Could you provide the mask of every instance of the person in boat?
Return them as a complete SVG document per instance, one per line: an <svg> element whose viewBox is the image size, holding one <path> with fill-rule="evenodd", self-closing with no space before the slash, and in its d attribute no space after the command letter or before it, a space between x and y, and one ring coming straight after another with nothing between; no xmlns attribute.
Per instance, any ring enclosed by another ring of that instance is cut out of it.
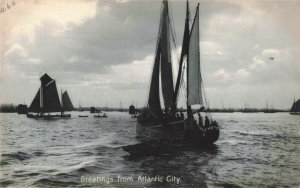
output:
<svg viewBox="0 0 300 188"><path fill-rule="evenodd" d="M179 114L177 112L176 114L176 119L177 121L181 119Z"/></svg>
<svg viewBox="0 0 300 188"><path fill-rule="evenodd" d="M199 125L198 123L199 127L201 127L203 126L203 119L200 113L198 111L198 115Z"/></svg>
<svg viewBox="0 0 300 188"><path fill-rule="evenodd" d="M218 125L216 121L214 120L211 125L213 129L217 129Z"/></svg>
<svg viewBox="0 0 300 188"><path fill-rule="evenodd" d="M193 113L190 105L189 107L188 105L187 110L188 117L193 117Z"/></svg>
<svg viewBox="0 0 300 188"><path fill-rule="evenodd" d="M207 115L206 117L205 115L205 128L208 128L210 126L210 122Z"/></svg>
<svg viewBox="0 0 300 188"><path fill-rule="evenodd" d="M180 119L183 120L184 120L184 115L182 111L180 113Z"/></svg>

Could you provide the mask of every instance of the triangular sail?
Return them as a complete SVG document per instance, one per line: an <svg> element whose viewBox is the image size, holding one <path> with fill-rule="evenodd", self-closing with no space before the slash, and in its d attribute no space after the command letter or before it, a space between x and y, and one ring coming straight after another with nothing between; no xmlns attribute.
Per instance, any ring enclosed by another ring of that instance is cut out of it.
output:
<svg viewBox="0 0 300 188"><path fill-rule="evenodd" d="M46 85L50 83L53 79L47 74L46 73L40 78L41 84L42 87L46 87Z"/></svg>
<svg viewBox="0 0 300 188"><path fill-rule="evenodd" d="M61 106L57 89L56 85L55 80L52 80L51 82L46 85L43 89L43 112L60 112L61 110Z"/></svg>
<svg viewBox="0 0 300 188"><path fill-rule="evenodd" d="M149 97L148 102L148 106L151 113L158 116L162 114L161 105L160 106L159 88L159 71L160 53L160 47L159 43L158 43L156 55L153 69L151 82L150 89Z"/></svg>
<svg viewBox="0 0 300 188"><path fill-rule="evenodd" d="M162 22L160 34L161 58L161 76L162 92L164 100L165 108L172 108L174 103L174 88L173 83L172 66L171 61L170 40L170 23L168 6L168 2L166 0L162 3L164 3L161 24Z"/></svg>
<svg viewBox="0 0 300 188"><path fill-rule="evenodd" d="M291 109L291 112L300 112L300 99L298 100L296 101L298 102L294 101L294 102Z"/></svg>
<svg viewBox="0 0 300 188"><path fill-rule="evenodd" d="M201 104L202 106L203 102L201 88L201 82L200 61L200 54L199 49L200 51L199 42L199 5L198 5L193 24L190 35L189 47L188 56L187 77L187 90L188 88L187 96L188 100L187 103L188 105Z"/></svg>
<svg viewBox="0 0 300 188"><path fill-rule="evenodd" d="M188 54L189 42L189 7L188 1L187 0L186 11L186 16L185 23L184 34L182 46L180 59L179 63L179 67L176 84L175 89L175 95L174 104L175 104L174 108L176 109L176 106L180 85L182 77L183 61L184 59L187 55Z"/></svg>
<svg viewBox="0 0 300 188"><path fill-rule="evenodd" d="M39 89L32 102L28 110L28 112L32 112L39 113L41 111L40 106L40 89Z"/></svg>
<svg viewBox="0 0 300 188"><path fill-rule="evenodd" d="M73 111L74 109L74 107L71 101L67 91L65 91L62 95L62 105L63 111Z"/></svg>

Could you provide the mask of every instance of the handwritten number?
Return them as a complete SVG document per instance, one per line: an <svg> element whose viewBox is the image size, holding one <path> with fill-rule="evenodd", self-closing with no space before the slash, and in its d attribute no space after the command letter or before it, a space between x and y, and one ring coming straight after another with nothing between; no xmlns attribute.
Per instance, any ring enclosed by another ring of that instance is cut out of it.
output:
<svg viewBox="0 0 300 188"><path fill-rule="evenodd" d="M12 6L7 3L7 9L10 9L11 7Z"/></svg>
<svg viewBox="0 0 300 188"><path fill-rule="evenodd" d="M15 6L16 4L15 0L14 2L13 0L11 3L12 6Z"/></svg>

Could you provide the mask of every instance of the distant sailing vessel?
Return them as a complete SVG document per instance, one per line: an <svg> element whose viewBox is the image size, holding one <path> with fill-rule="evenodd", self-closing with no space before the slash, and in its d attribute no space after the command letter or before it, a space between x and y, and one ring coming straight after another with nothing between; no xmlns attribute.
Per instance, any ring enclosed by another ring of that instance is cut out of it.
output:
<svg viewBox="0 0 300 188"><path fill-rule="evenodd" d="M295 99L294 102L290 111L290 114L293 115L300 115L300 99L298 99L296 103Z"/></svg>
<svg viewBox="0 0 300 188"><path fill-rule="evenodd" d="M164 0L160 21L159 35L157 40L156 51L147 106L137 118L136 132L138 136L143 142L176 143L181 143L191 145L210 145L219 139L219 128L217 122L213 121L209 113L206 112L205 123L202 122L203 118L198 112L199 122L198 124L193 115L192 105L200 105L200 111L204 112L207 103L205 99L204 90L201 76L200 67L199 29L199 4L198 4L191 29L191 31L189 25L189 6L187 1L184 35L176 83L174 91L171 59L170 40L172 30L168 1ZM179 95L179 91L183 86L185 71L185 65L187 68L186 74L187 86L186 90L187 96L187 118L185 118L183 113L177 111L177 104ZM161 107L160 94L160 79L161 81L161 92L163 97L164 107L164 111Z"/></svg>
<svg viewBox="0 0 300 188"><path fill-rule="evenodd" d="M266 109L262 112L267 113L276 113L276 110L273 109L273 104L272 102L271 109L269 109L269 106L267 101L266 105Z"/></svg>
<svg viewBox="0 0 300 188"><path fill-rule="evenodd" d="M68 94L66 90L62 95L62 105L61 105L56 85L55 80L53 79L45 73L40 79L41 83L41 85L29 108L28 107L28 112L38 113L36 114L28 113L27 116L29 118L52 118L67 117L71 117L71 115L69 114L64 114L65 111L70 111L74 110L72 103ZM52 112L61 112L61 114L49 114Z"/></svg>
<svg viewBox="0 0 300 188"><path fill-rule="evenodd" d="M61 99L62 100L61 115L63 117L71 117L71 114L66 114L63 112L68 111L73 111L74 109L74 107L69 96L67 91L66 91L60 96L62 96Z"/></svg>

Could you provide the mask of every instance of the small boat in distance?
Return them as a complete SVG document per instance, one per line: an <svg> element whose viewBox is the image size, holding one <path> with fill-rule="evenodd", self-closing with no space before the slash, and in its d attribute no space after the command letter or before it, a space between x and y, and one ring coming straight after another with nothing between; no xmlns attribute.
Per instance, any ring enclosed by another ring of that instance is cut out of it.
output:
<svg viewBox="0 0 300 188"><path fill-rule="evenodd" d="M291 115L300 115L300 99L297 100L297 103L295 100L295 98L291 109L290 112Z"/></svg>
<svg viewBox="0 0 300 188"><path fill-rule="evenodd" d="M27 114L28 119L29 118L54 118L71 117L71 115L69 114L64 114L64 111L70 111L74 109L74 108L69 97L67 92L64 92L64 94L62 94L62 101L63 105L61 105L57 89L55 80L45 73L40 79L41 83L41 85L37 92L37 93L28 109L28 112L33 112ZM60 112L60 114L50 114L53 112ZM37 114L32 114L35 113Z"/></svg>
<svg viewBox="0 0 300 188"><path fill-rule="evenodd" d="M97 115L94 115L94 117L99 118L107 118L106 112L105 114L104 112L101 116L101 114Z"/></svg>
<svg viewBox="0 0 300 188"><path fill-rule="evenodd" d="M262 111L265 113L276 113L277 111L273 109L273 104L272 102L271 107L269 110L269 106L267 101L266 104L266 108Z"/></svg>
<svg viewBox="0 0 300 188"><path fill-rule="evenodd" d="M189 6L187 1L186 11L186 15L183 41L175 90L173 84L173 75L172 70L170 42L175 40L170 40L173 31L172 30L168 1L163 0L163 6L161 14L159 32L157 40L154 64L152 72L148 102L147 106L137 118L136 132L138 137L142 142L149 143L157 143L160 145L164 143L169 144L178 143L190 146L209 146L219 139L219 128L217 122L212 120L211 114L204 111L207 106L200 70L199 26L199 4L198 4L191 29L189 26ZM187 117L185 118L183 112L178 113L177 103L181 86L183 91L186 91L187 97ZM198 112L199 123L195 120L192 106L195 107L199 106L200 110L205 116L205 123L203 123L204 118ZM160 92L162 93L164 104L164 110L162 109L160 100ZM187 87L185 89L183 83L186 74ZM186 67L186 73L184 72Z"/></svg>
<svg viewBox="0 0 300 188"><path fill-rule="evenodd" d="M88 117L88 115L78 115L78 117Z"/></svg>

